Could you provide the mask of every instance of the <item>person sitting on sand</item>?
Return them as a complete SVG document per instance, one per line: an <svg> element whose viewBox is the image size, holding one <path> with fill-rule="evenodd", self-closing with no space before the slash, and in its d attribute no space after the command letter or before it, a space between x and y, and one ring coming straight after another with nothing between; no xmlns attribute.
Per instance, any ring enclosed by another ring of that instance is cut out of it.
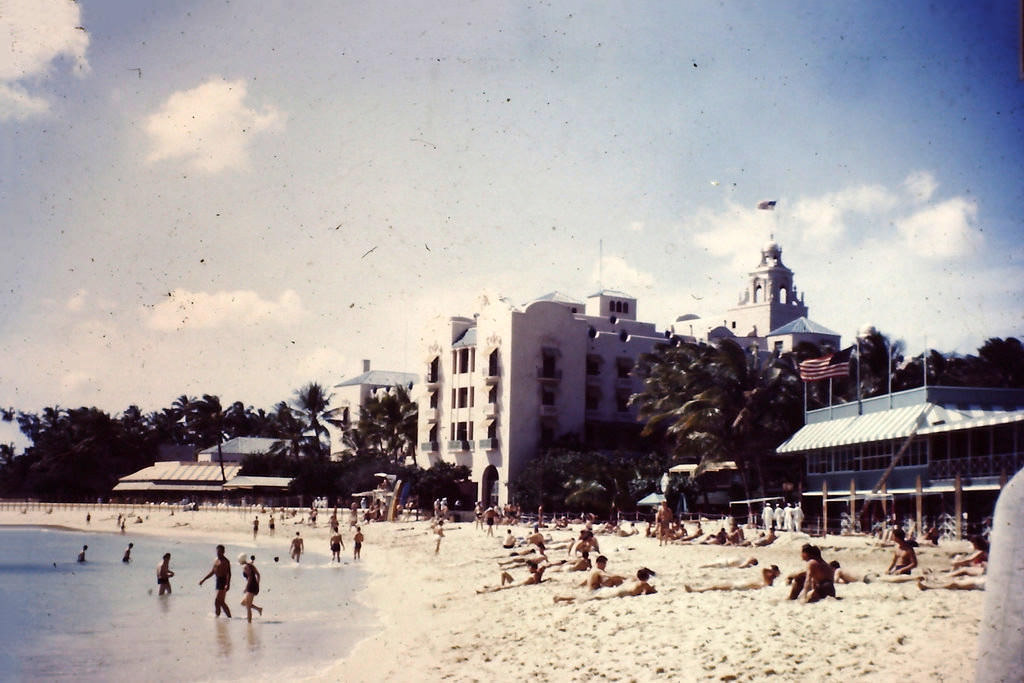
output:
<svg viewBox="0 0 1024 683"><path fill-rule="evenodd" d="M692 587L688 584L684 584L684 588L686 592L729 591L755 590L773 585L774 580L782 573L776 565L772 565L768 568L761 568L761 579L752 579L747 581L718 584L714 584L702 587Z"/></svg>
<svg viewBox="0 0 1024 683"><path fill-rule="evenodd" d="M512 533L512 529L508 528L506 536L501 546L506 549L513 549L516 545L516 540Z"/></svg>
<svg viewBox="0 0 1024 683"><path fill-rule="evenodd" d="M766 534L762 533L757 539L750 542L750 545L756 547L763 547L772 544L777 538L774 528L771 528Z"/></svg>
<svg viewBox="0 0 1024 683"><path fill-rule="evenodd" d="M729 532L727 530L725 542L726 545L743 545L745 538L741 527L734 527Z"/></svg>
<svg viewBox="0 0 1024 683"><path fill-rule="evenodd" d="M639 531L636 527L636 523L631 523L629 530L623 529L620 525L617 529L616 534L619 537L628 537L638 535Z"/></svg>
<svg viewBox="0 0 1024 683"><path fill-rule="evenodd" d="M717 533L711 534L699 542L702 544L725 545L728 536L724 526L723 525Z"/></svg>
<svg viewBox="0 0 1024 683"><path fill-rule="evenodd" d="M952 562L950 574L951 577L964 576L980 576L986 573L988 558L989 544L980 534L969 537L975 551L965 556L954 558Z"/></svg>
<svg viewBox="0 0 1024 683"><path fill-rule="evenodd" d="M806 564L805 570L787 578L787 582L792 584L789 600L794 600L800 597L806 602L811 603L816 602L826 597L836 597L834 585L834 569L822 559L820 548L811 544L805 544L801 549L801 555Z"/></svg>
<svg viewBox="0 0 1024 683"><path fill-rule="evenodd" d="M685 527L683 528L684 532L676 542L679 543L693 543L704 536L704 531L699 520L696 523L696 527L694 533L689 535L685 534Z"/></svg>
<svg viewBox="0 0 1024 683"><path fill-rule="evenodd" d="M596 557L595 563L596 567L591 573L588 578L578 585L585 586L592 590L596 590L603 587L615 587L619 586L625 581L625 577L618 575L609 574L606 569L608 558L603 555Z"/></svg>
<svg viewBox="0 0 1024 683"><path fill-rule="evenodd" d="M758 560L752 556L745 559L739 558L735 558L726 560L722 560L702 565L699 568L705 569L710 568L737 568L742 569L758 565Z"/></svg>
<svg viewBox="0 0 1024 683"><path fill-rule="evenodd" d="M838 561L832 560L829 564L833 570L833 579L835 583L847 584L861 582L870 583L872 578L870 574L859 577L850 571L842 569Z"/></svg>
<svg viewBox="0 0 1024 683"><path fill-rule="evenodd" d="M531 560L526 563L530 573L526 579L519 583L515 583L511 575L504 570L501 574L501 585L497 587L485 587L476 591L478 593L489 593L516 587L538 584L543 581L543 575L545 567L535 560Z"/></svg>
<svg viewBox="0 0 1024 683"><path fill-rule="evenodd" d="M886 571L887 574L894 575L909 575L918 564L916 554L905 538L905 533L902 528L896 527L892 532L892 538L897 545L892 561Z"/></svg>

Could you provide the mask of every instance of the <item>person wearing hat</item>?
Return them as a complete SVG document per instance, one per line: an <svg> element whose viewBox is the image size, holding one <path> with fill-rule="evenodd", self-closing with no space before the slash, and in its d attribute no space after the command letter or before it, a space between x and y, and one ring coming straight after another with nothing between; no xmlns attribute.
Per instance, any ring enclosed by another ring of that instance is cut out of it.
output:
<svg viewBox="0 0 1024 683"><path fill-rule="evenodd" d="M248 622L252 622L252 610L255 609L261 616L263 611L262 607L255 605L254 600L260 589L260 574L253 563L255 556L249 556L248 558L244 552L238 555L238 562L243 565L242 573L243 577L246 581L243 600L239 603L247 609L247 618Z"/></svg>

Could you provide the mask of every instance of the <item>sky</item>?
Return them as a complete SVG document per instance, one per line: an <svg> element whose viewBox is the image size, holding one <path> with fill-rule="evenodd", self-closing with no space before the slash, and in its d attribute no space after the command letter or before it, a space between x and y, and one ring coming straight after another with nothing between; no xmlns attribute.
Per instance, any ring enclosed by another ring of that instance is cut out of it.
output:
<svg viewBox="0 0 1024 683"><path fill-rule="evenodd" d="M425 355L416 342L423 323L434 315L471 315L483 291L524 303L556 289L582 299L604 286L638 298L639 317L664 327L688 312L714 323L735 301L773 234L815 321L850 339L864 323L905 342L908 351L973 352L987 339L1023 333L1024 116L1017 3L609 2L179 2L17 0L0 11L0 34L11 48L0 53L0 285L0 405L36 412L47 406L156 410L187 393L268 408L311 380L329 387L360 372L364 357L377 368L421 373ZM755 209L768 198L778 202L775 212Z"/></svg>

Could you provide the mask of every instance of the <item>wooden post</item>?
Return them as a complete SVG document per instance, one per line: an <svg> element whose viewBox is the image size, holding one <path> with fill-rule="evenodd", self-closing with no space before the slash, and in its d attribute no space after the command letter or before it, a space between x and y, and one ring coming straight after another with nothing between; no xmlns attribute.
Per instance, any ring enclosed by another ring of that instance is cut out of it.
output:
<svg viewBox="0 0 1024 683"><path fill-rule="evenodd" d="M1005 487L1008 480L1007 472L1006 467L1002 468L1000 473L999 488L1000 492Z"/></svg>
<svg viewBox="0 0 1024 683"><path fill-rule="evenodd" d="M827 481L823 481L822 488L822 536L824 539L827 535L828 523L828 511L827 506L828 488Z"/></svg>
<svg viewBox="0 0 1024 683"><path fill-rule="evenodd" d="M922 539L923 533L922 524L923 518L922 514L923 504L923 494L922 481L920 476L917 476L916 481L916 491L915 495L916 501L916 529L917 537Z"/></svg>
<svg viewBox="0 0 1024 683"><path fill-rule="evenodd" d="M850 483L850 531L852 535L856 530L857 519L856 514L856 494L855 479L851 476Z"/></svg>
<svg viewBox="0 0 1024 683"><path fill-rule="evenodd" d="M881 501L881 505L883 514L883 517L886 521L888 518L888 508L886 495L887 491L887 485L883 483L880 491L882 495Z"/></svg>
<svg viewBox="0 0 1024 683"><path fill-rule="evenodd" d="M962 483L961 476L958 472L955 477L955 535L957 540L962 539Z"/></svg>

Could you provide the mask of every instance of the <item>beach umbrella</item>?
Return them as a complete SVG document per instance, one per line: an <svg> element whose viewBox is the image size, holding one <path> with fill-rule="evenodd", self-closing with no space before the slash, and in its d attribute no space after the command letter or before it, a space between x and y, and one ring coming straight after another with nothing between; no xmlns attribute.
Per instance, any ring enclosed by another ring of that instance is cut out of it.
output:
<svg viewBox="0 0 1024 683"><path fill-rule="evenodd" d="M635 503L639 506L656 506L665 500L665 496L663 494L655 493L651 493Z"/></svg>

